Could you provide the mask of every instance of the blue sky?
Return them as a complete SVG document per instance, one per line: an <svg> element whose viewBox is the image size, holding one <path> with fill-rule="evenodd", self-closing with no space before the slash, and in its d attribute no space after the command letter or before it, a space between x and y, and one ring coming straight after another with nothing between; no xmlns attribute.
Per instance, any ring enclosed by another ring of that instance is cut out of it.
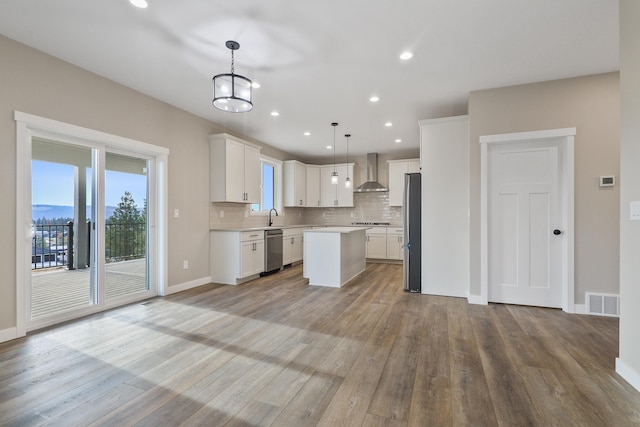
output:
<svg viewBox="0 0 640 427"><path fill-rule="evenodd" d="M32 161L32 204L40 204L66 206L74 206L74 175L73 166L39 161ZM105 202L107 206L116 206L120 200L125 191L130 191L138 207L142 209L146 195L146 176L110 171L106 171L106 198ZM87 182L90 182L89 176Z"/></svg>

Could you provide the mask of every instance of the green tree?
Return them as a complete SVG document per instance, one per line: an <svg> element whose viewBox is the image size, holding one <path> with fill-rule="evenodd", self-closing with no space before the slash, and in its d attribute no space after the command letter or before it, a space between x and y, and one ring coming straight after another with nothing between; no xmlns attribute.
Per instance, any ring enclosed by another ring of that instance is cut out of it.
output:
<svg viewBox="0 0 640 427"><path fill-rule="evenodd" d="M126 191L125 192L113 213L106 221L106 253L107 261L113 261L137 258L144 256L146 239L145 218L143 218L130 192Z"/></svg>

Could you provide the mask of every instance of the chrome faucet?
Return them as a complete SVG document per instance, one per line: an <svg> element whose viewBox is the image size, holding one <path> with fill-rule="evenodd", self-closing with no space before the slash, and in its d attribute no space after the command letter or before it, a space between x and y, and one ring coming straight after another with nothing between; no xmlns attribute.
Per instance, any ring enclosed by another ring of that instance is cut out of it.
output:
<svg viewBox="0 0 640 427"><path fill-rule="evenodd" d="M268 215L268 226L271 227L273 223L271 215L271 212L274 211L276 216L278 216L278 213L276 209L275 208L271 208Z"/></svg>

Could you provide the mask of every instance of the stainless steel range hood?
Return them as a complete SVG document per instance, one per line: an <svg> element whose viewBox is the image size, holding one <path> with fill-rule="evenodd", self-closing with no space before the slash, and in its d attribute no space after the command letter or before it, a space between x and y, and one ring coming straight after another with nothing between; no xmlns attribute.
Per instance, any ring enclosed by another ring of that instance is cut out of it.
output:
<svg viewBox="0 0 640 427"><path fill-rule="evenodd" d="M367 153L367 181L363 184L353 190L355 192L387 192L388 189L381 185L378 181L378 153Z"/></svg>

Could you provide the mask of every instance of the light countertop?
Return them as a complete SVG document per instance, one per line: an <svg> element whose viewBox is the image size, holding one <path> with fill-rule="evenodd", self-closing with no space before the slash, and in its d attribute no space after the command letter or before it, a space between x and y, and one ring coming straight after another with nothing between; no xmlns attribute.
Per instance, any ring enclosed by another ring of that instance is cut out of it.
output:
<svg viewBox="0 0 640 427"><path fill-rule="evenodd" d="M359 231L363 231L369 228L369 226L352 226L348 227L326 227L313 229L305 231L305 233L338 233L345 234L354 232Z"/></svg>

